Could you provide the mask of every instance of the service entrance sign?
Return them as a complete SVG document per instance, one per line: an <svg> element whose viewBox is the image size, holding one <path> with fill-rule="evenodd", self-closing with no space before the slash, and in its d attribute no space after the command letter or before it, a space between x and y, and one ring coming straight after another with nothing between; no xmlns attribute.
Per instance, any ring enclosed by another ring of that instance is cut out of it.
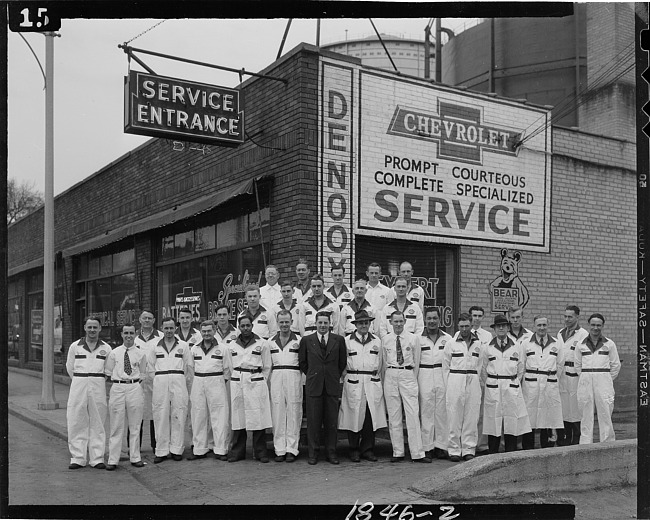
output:
<svg viewBox="0 0 650 520"><path fill-rule="evenodd" d="M243 109L240 105L239 91L230 88L193 82L136 71L131 71L125 79L125 132L134 134L210 144L235 146L244 142L244 116Z"/></svg>

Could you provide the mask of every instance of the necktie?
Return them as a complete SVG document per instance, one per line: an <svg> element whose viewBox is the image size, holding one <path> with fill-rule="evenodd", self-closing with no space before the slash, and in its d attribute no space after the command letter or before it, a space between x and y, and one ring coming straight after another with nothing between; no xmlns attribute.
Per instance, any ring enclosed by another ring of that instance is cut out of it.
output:
<svg viewBox="0 0 650 520"><path fill-rule="evenodd" d="M128 354L128 352L125 348L124 361L124 368L125 372L127 375L131 375L132 371L132 366L131 368L130 360Z"/></svg>
<svg viewBox="0 0 650 520"><path fill-rule="evenodd" d="M404 358L402 349L401 345L400 336L397 336L396 339L397 360L398 365L402 365L404 362Z"/></svg>
<svg viewBox="0 0 650 520"><path fill-rule="evenodd" d="M325 335L321 336L320 346L323 353L325 353L326 349L326 348Z"/></svg>

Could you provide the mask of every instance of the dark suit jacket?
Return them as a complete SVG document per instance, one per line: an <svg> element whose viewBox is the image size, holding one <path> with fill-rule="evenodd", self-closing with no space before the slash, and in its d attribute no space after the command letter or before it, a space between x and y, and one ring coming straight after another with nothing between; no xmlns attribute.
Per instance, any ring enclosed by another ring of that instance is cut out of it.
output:
<svg viewBox="0 0 650 520"><path fill-rule="evenodd" d="M301 371L306 375L306 396L319 396L324 393L328 395L340 395L340 378L347 365L347 352L344 337L330 332L324 358L322 354L319 337L316 332L301 339L299 349L299 363Z"/></svg>

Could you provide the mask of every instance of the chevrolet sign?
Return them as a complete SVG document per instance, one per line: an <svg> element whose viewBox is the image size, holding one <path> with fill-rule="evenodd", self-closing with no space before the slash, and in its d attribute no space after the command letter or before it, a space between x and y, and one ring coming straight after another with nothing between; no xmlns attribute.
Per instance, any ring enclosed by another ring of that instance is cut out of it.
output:
<svg viewBox="0 0 650 520"><path fill-rule="evenodd" d="M135 71L131 71L125 79L125 132L134 134L219 145L238 145L244 142L244 114L240 107L238 90L224 87L192 82Z"/></svg>

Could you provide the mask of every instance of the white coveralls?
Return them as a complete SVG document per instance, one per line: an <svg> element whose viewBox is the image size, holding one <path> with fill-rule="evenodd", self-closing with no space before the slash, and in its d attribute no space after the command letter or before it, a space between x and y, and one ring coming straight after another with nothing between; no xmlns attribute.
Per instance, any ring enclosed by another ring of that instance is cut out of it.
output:
<svg viewBox="0 0 650 520"><path fill-rule="evenodd" d="M273 428L273 442L276 455L280 456L291 453L297 457L302 419L302 403L303 399L302 384L302 374L299 367L298 357L300 337L291 331L288 342L283 348L279 332L270 342L270 351L273 367L270 376L270 389L271 409Z"/></svg>
<svg viewBox="0 0 650 520"><path fill-rule="evenodd" d="M388 415L389 430L391 442L393 447L393 457L404 457L403 419L402 408L405 413L409 448L412 460L423 458L425 455L423 450L419 414L417 373L419 362L419 350L417 336L405 330L400 335L400 341L403 354L403 362L400 366L397 361L396 336L394 332L387 333L381 340L383 369L384 393Z"/></svg>
<svg viewBox="0 0 650 520"><path fill-rule="evenodd" d="M168 352L164 337L158 343L155 348L147 354L147 366L148 376L153 379L152 410L156 436L156 444L155 455L161 457L167 456L170 452L177 455L182 455L184 448L184 435L188 406L188 384L189 374L186 369L191 361L191 353L189 345L175 338L172 347Z"/></svg>
<svg viewBox="0 0 650 520"><path fill-rule="evenodd" d="M516 345L508 336L506 348L502 351L497 345L496 337L484 348L481 375L481 382L485 389L484 396L483 434L500 437L503 433L509 435L518 436L531 431L530 423L520 383L525 369L525 354L522 350L520 341Z"/></svg>
<svg viewBox="0 0 650 520"><path fill-rule="evenodd" d="M228 345L220 344L216 339L208 345L203 341L191 347L191 357L189 363L190 371L194 375L190 394L193 453L197 455L203 455L210 451L210 444L214 443L212 451L217 455L226 455L229 447L230 433L230 403L225 381L231 377L231 370L228 364L229 356L223 356ZM212 437L207 434L212 431Z"/></svg>
<svg viewBox="0 0 650 520"><path fill-rule="evenodd" d="M419 307L421 312L425 311L424 310L425 294L422 287L416 284L410 284L407 289L406 298L410 301L415 304ZM388 303L396 299L396 293L394 287L390 289L391 293L390 297L387 302Z"/></svg>
<svg viewBox="0 0 650 520"><path fill-rule="evenodd" d="M472 333L469 346L458 336L445 344L442 361L444 382L446 390L445 398L449 432L446 448L450 456L456 456L475 455L478 438L478 422L481 399L481 389L479 379L480 360L481 350L484 346L476 336Z"/></svg>
<svg viewBox="0 0 650 520"><path fill-rule="evenodd" d="M517 335L515 335L511 328L508 332L508 336L512 341L515 345L516 343L525 341L529 340L533 333L533 332L529 330L524 327L521 327Z"/></svg>
<svg viewBox="0 0 650 520"><path fill-rule="evenodd" d="M370 303L375 310L380 311L390 302L394 299L391 289L379 282L374 288L368 283L365 297Z"/></svg>
<svg viewBox="0 0 650 520"><path fill-rule="evenodd" d="M183 334L182 330L179 326L177 329L176 336L178 339L187 343L191 346L197 344L202 341L202 337L201 332L191 326L187 335Z"/></svg>
<svg viewBox="0 0 650 520"><path fill-rule="evenodd" d="M557 341L559 348L563 351L564 365L564 370L559 375L559 388L562 407L563 421L570 422L580 422L582 417L578 404L577 394L579 375L576 371L575 366L575 352L579 345L589 334L587 330L583 328L577 328L572 334L565 339L566 329L560 330L557 337Z"/></svg>
<svg viewBox="0 0 650 520"><path fill-rule="evenodd" d="M84 337L71 344L68 353L66 367L68 373L72 380L67 405L67 418L68 444L72 463L84 466L88 463L93 466L104 462L104 457L106 437L104 423L107 415L106 390L104 367L106 360L112 348L106 343L99 339L94 350L90 351Z"/></svg>
<svg viewBox="0 0 650 520"><path fill-rule="evenodd" d="M615 394L613 383L620 371L621 365L615 343L603 335L594 346L589 335L576 346L575 355L575 368L579 376L577 395L579 407L582 413L581 422L580 444L588 444L593 442L594 405L597 413L600 435L600 442L609 442L615 440L615 433L611 419L614 406Z"/></svg>
<svg viewBox="0 0 650 520"><path fill-rule="evenodd" d="M405 318L405 323L404 330L417 336L421 335L424 330L424 322L422 312L418 304L407 299L402 310ZM398 302L395 300L385 306L381 312L381 317L379 331L381 339L393 330L390 322L391 314L398 309Z"/></svg>
<svg viewBox="0 0 650 520"><path fill-rule="evenodd" d="M253 328L253 333L264 339L268 339L274 336L278 331L275 314L272 310L268 310L260 304L254 316L249 309L245 309L238 315L238 319L245 315L251 316Z"/></svg>
<svg viewBox="0 0 650 520"><path fill-rule="evenodd" d="M558 375L561 371L564 363L563 354L554 338L549 335L545 336L547 343L543 349L538 342L537 334L533 334L529 340L522 342L522 350L526 358L526 368L522 388L530 423L532 429L564 428L558 381Z"/></svg>
<svg viewBox="0 0 650 520"><path fill-rule="evenodd" d="M226 344L231 342L235 340L239 335L239 330L235 328L229 324L226 332L225 333L220 330L216 325L214 338L216 339L219 344Z"/></svg>
<svg viewBox="0 0 650 520"><path fill-rule="evenodd" d="M445 378L443 368L443 352L446 344L454 340L450 335L440 329L435 342L430 339L426 330L418 337L420 354L418 378L420 415L423 448L425 452L432 450L436 448L447 451L449 430L447 418Z"/></svg>
<svg viewBox="0 0 650 520"><path fill-rule="evenodd" d="M135 339L135 345L139 347L145 354L147 357L149 352L154 350L159 341L163 338L163 334L161 331L154 329L151 335L147 338L144 337L141 330L139 330ZM146 421L153 421L152 404L153 381L150 377L145 377L142 383L142 387L144 395L143 420Z"/></svg>
<svg viewBox="0 0 650 520"><path fill-rule="evenodd" d="M108 406L110 421L109 452L108 465L117 465L119 461L125 427L125 413L129 431L129 451L130 463L141 461L139 439L144 407L144 395L142 383L146 376L146 353L140 348L134 345L127 350L131 367L131 374L127 374L124 366L125 346L121 345L109 353L105 366L105 373L112 381L109 398Z"/></svg>
<svg viewBox="0 0 650 520"><path fill-rule="evenodd" d="M303 319L303 314L304 310L302 306L294 299L292 299L291 307L287 309L282 302L282 300L279 300L272 309L277 321L277 315L280 310L288 310L291 314L292 320L290 330L299 336L301 333L300 327Z"/></svg>
<svg viewBox="0 0 650 520"><path fill-rule="evenodd" d="M339 319L339 329L337 333L345 337L356 331L355 324L351 323L354 319L355 313L365 309L371 317L376 318L381 317L381 313L379 313L375 310L367 299L366 299L359 305L355 299L342 307ZM375 325L380 320L370 321L369 332L378 336L378 330L375 329ZM376 327L378 329L378 324Z"/></svg>
<svg viewBox="0 0 650 520"><path fill-rule="evenodd" d="M226 353L230 358L229 362L232 369L231 386L231 410L232 430L240 430L244 429L250 431L261 430L272 427L269 392L267 382L271 369L271 357L268 341L254 334L251 342L244 346L241 336L228 344L229 348Z"/></svg>
<svg viewBox="0 0 650 520"><path fill-rule="evenodd" d="M380 377L383 362L380 339L369 332L364 344L356 331L345 339L347 350L347 365L338 420L338 429L361 432L366 414L366 403L371 414L373 431L387 426L386 417L386 410L384 402L382 385Z"/></svg>
<svg viewBox="0 0 650 520"><path fill-rule="evenodd" d="M332 286L325 290L325 296L339 305L339 310L340 310L354 299L354 296L351 290L343 283L341 290L337 296L335 286Z"/></svg>
<svg viewBox="0 0 650 520"><path fill-rule="evenodd" d="M339 329L339 320L340 312L339 305L326 296L322 305L318 307L313 296L303 301L302 306L302 328L305 335L313 334L316 330L316 314L321 311L330 313L330 331L336 333Z"/></svg>

